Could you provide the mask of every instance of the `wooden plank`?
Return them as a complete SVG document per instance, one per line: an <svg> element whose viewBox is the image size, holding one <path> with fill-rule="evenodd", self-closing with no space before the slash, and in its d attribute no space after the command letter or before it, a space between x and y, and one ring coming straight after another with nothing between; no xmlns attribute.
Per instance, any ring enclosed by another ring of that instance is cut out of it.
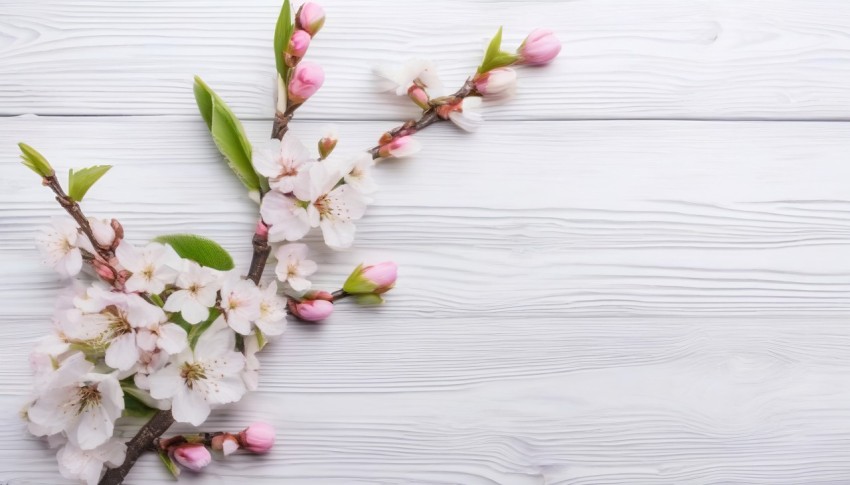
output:
<svg viewBox="0 0 850 485"><path fill-rule="evenodd" d="M528 31L539 26L554 28L566 45L559 61L549 68L524 70L517 102L494 107L489 114L493 119L570 119L675 118L698 119L846 119L850 107L850 36L850 3L843 0L776 0L767 4L759 0L682 1L678 0L596 0L499 2L475 0L435 0L427 2L406 2L325 0L329 20L311 48L310 58L326 67L328 83L300 113L303 119L398 119L410 116L409 104L374 92L371 65L422 56L438 60L448 85L458 85L473 71L487 39L501 23L506 27L506 45L517 45ZM269 45L280 1L233 2L228 1L5 0L0 29L0 114L193 114L192 75L200 74L233 105L238 115L254 119L271 117L273 60Z"/></svg>
<svg viewBox="0 0 850 485"><path fill-rule="evenodd" d="M809 122L563 122L493 122L476 135L462 136L446 125L422 133L425 151L410 159L383 163L378 174L382 189L360 226L354 251L318 251L319 285L333 289L360 260L394 259L401 263L401 279L388 304L372 311L341 303L332 319L318 326L295 324L263 357L263 390L214 415L207 429L235 429L255 419L272 420L280 430L280 445L265 458L237 456L216 463L202 477L185 477L189 483L232 482L244 478L260 484L298 483L629 484L730 483L751 484L842 483L850 474L848 349L850 199L847 194L850 124ZM58 167L109 162L117 166L90 194L85 206L94 214L119 217L134 242L175 230L199 232L224 243L244 269L255 208L218 158L201 121L192 117L41 118L0 118L0 147L22 139L42 150ZM15 415L30 387L26 356L34 340L45 333L58 281L39 264L31 240L36 228L60 211L8 149L0 155L0 303L5 310L0 335L0 479L12 484L59 483L53 457L39 441L26 437ZM341 123L342 151L366 147L389 122ZM130 483L172 484L155 459L147 456L133 472ZM252 140L267 137L268 122L247 123ZM316 137L320 123L297 122L295 134Z"/></svg>

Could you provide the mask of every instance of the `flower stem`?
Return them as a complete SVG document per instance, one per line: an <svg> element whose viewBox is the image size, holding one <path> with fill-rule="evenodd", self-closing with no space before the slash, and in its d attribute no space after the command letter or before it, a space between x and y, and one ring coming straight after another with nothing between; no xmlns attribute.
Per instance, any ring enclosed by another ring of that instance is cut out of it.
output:
<svg viewBox="0 0 850 485"><path fill-rule="evenodd" d="M75 221L85 235L90 241L96 252L107 262L113 255L112 250L99 244L93 233L87 217L83 213L81 208L78 203L65 193L55 174L43 179L43 184L48 187L54 192L57 201Z"/></svg>
<svg viewBox="0 0 850 485"><path fill-rule="evenodd" d="M151 447L155 440L161 436L175 422L170 410L164 411L158 411L138 432L127 444L127 448L126 457L123 463L118 468L109 469L100 481L98 485L120 485L142 453Z"/></svg>

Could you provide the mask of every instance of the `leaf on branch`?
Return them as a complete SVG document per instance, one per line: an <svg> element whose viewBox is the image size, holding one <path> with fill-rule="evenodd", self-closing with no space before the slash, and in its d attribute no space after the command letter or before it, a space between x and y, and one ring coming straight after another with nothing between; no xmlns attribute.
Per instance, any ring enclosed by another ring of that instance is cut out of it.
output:
<svg viewBox="0 0 850 485"><path fill-rule="evenodd" d="M478 69L478 73L484 73L499 68L508 66L514 63L518 60L518 56L514 54L507 52L501 50L502 34L503 30L501 26L488 45L482 64Z"/></svg>
<svg viewBox="0 0 850 485"><path fill-rule="evenodd" d="M259 178L252 166L252 148L241 123L223 100L205 83L196 75L193 90L199 110L210 131L216 146L226 159L230 167L244 185L251 191L257 191L260 186Z"/></svg>
<svg viewBox="0 0 850 485"><path fill-rule="evenodd" d="M234 263L232 258L226 250L213 240L191 234L173 234L159 236L154 239L155 242L171 245L177 254L183 258L194 261L201 265L218 270L226 271L234 268Z"/></svg>
<svg viewBox="0 0 850 485"><path fill-rule="evenodd" d="M43 177L53 176L55 172L49 163L40 153L30 146L22 142L18 144L22 152L21 156L22 162L25 166L29 168L37 174Z"/></svg>
<svg viewBox="0 0 850 485"><path fill-rule="evenodd" d="M120 381L121 387L124 394L124 400L125 408L122 416L134 417L149 418L158 411L153 405L152 398L136 387L132 377Z"/></svg>
<svg viewBox="0 0 850 485"><path fill-rule="evenodd" d="M175 479L179 477L180 473L180 470L177 465L168 455L167 451L163 450L158 450L157 454L162 462L166 468L172 475Z"/></svg>
<svg viewBox="0 0 850 485"><path fill-rule="evenodd" d="M275 56L276 69L285 83L288 83L288 73L289 69L285 62L284 54L287 49L293 30L293 23L291 9L289 0L284 0L276 25L273 44Z"/></svg>
<svg viewBox="0 0 850 485"><path fill-rule="evenodd" d="M73 169L69 170L68 196L75 201L81 202L88 191L112 166L108 165L98 165L82 169L75 172Z"/></svg>

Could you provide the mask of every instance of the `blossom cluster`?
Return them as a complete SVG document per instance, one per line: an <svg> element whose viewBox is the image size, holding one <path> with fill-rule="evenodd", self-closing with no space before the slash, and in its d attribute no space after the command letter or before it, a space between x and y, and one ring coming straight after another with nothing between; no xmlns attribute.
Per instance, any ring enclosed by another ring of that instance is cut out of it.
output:
<svg viewBox="0 0 850 485"><path fill-rule="evenodd" d="M103 262L90 242L70 219L58 218L37 238L45 261L66 278L78 275L84 259L96 260L109 269L108 277L85 285L75 280L59 299L53 317L52 333L40 341L30 357L35 376L34 393L25 411L30 433L49 437L51 442L62 446L57 456L63 475L96 484L104 464L120 464L125 444L113 438L114 424L125 412L128 398L145 409L170 409L175 420L200 426L215 407L240 400L247 390L257 389L258 360L254 356L263 341L283 333L286 323L287 300L278 294L276 281L260 287L232 272L219 271L180 257L171 246L153 242L139 248L117 236L112 223L89 218L98 246L113 248L115 256Z"/></svg>

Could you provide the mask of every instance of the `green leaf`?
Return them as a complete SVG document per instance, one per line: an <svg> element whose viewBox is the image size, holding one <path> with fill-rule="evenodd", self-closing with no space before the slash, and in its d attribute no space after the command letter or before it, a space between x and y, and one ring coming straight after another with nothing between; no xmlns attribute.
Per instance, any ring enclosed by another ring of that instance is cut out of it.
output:
<svg viewBox="0 0 850 485"><path fill-rule="evenodd" d="M515 63L518 59L517 55L507 52L501 50L502 34L503 30L501 26L488 46L481 64L478 69L477 73L484 73L494 69L507 66Z"/></svg>
<svg viewBox="0 0 850 485"><path fill-rule="evenodd" d="M43 177L48 177L53 176L55 172L49 163L40 153L30 146L22 142L18 144L22 152L21 156L22 162L25 166L29 168L37 174Z"/></svg>
<svg viewBox="0 0 850 485"><path fill-rule="evenodd" d="M289 0L284 0L276 25L273 44L275 56L276 69L284 81L288 83L288 71L289 69L284 60L284 54L287 49L293 30L293 23L291 9Z"/></svg>
<svg viewBox="0 0 850 485"><path fill-rule="evenodd" d="M148 418L155 414L158 410L144 401L151 401L150 396L146 396L144 392L137 388L134 383L132 377L120 381L121 388L124 394L124 400L125 408L123 412L123 416Z"/></svg>
<svg viewBox="0 0 850 485"><path fill-rule="evenodd" d="M69 170L69 182L68 195L74 200L78 202L82 201L87 191L113 166L107 165L97 165L87 168L81 169L76 172L73 169Z"/></svg>
<svg viewBox="0 0 850 485"><path fill-rule="evenodd" d="M220 311L216 309L211 309L208 319L191 327L188 334L189 345L194 350L196 344L201 335L211 326L220 315Z"/></svg>
<svg viewBox="0 0 850 485"><path fill-rule="evenodd" d="M172 234L155 237L154 241L172 246L179 256L196 262L200 265L223 271L229 270L234 268L234 262L228 252L213 240L191 234Z"/></svg>
<svg viewBox="0 0 850 485"><path fill-rule="evenodd" d="M163 450L158 450L157 454L162 462L166 468L172 475L175 479L179 477L180 473L180 470L176 464L168 455L167 451Z"/></svg>
<svg viewBox="0 0 850 485"><path fill-rule="evenodd" d="M241 123L223 100L206 84L196 75L193 89L199 110L211 133L216 146L226 159L229 166L246 187L251 191L257 191L260 187L259 177L253 169L252 160L252 148Z"/></svg>
<svg viewBox="0 0 850 485"><path fill-rule="evenodd" d="M381 304L385 301L380 295L374 294L366 294L362 295L352 295L356 303L362 305L376 305Z"/></svg>

